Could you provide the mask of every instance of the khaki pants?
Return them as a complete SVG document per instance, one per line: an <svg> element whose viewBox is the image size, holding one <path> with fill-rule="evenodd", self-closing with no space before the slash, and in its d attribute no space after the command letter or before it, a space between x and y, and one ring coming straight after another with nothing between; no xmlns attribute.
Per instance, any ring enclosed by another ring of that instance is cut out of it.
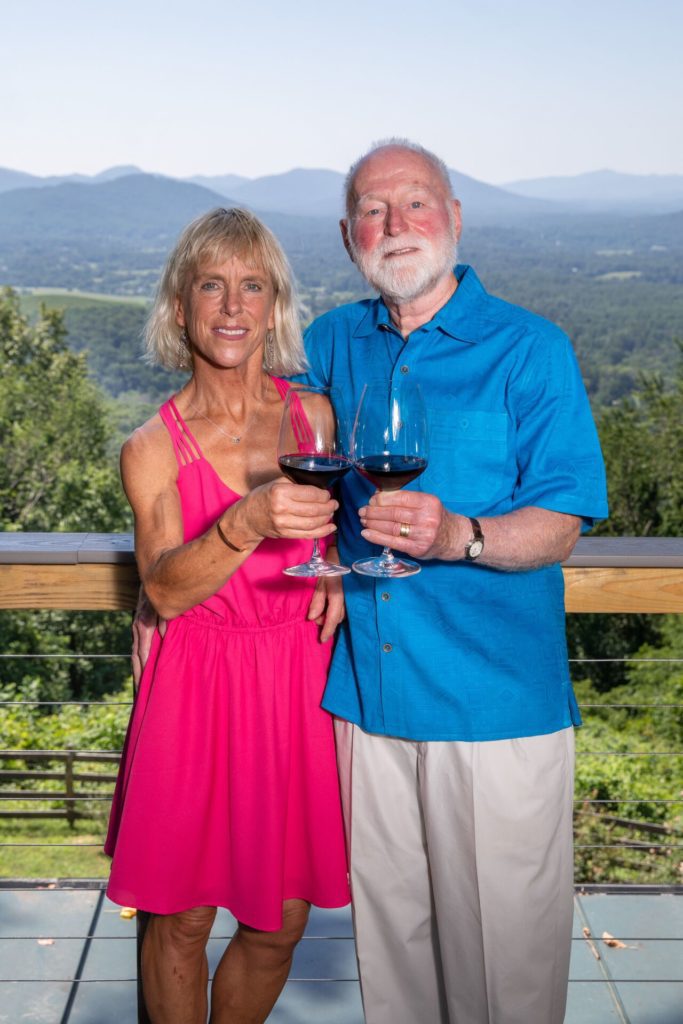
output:
<svg viewBox="0 0 683 1024"><path fill-rule="evenodd" d="M560 1024L564 1019L572 929L572 814L574 742L573 729L522 739L481 742L415 742L368 734L346 721L336 720L337 749L350 860L355 934L366 1024Z"/></svg>

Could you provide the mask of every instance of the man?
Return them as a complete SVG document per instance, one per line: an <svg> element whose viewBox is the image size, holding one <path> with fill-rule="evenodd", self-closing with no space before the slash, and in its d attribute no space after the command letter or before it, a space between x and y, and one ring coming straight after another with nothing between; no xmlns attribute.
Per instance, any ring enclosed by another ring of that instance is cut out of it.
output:
<svg viewBox="0 0 683 1024"><path fill-rule="evenodd" d="M572 921L572 847L573 727L580 719L568 676L561 568L582 529L607 513L603 465L588 402L568 340L559 329L539 317L487 295L471 267L453 267L461 226L460 202L452 198L447 168L435 155L401 139L375 145L348 173L342 236L350 257L381 298L347 305L318 318L306 332L310 382L340 386L354 405L368 380L413 380L421 385L430 423L430 462L424 474L402 491L378 493L355 473L342 480L339 549L345 565L385 544L421 561L422 573L405 579L375 580L353 574L344 580L347 616L339 637L323 705L337 716L338 753L349 845L358 960L366 1024L560 1024L564 1017Z"/></svg>

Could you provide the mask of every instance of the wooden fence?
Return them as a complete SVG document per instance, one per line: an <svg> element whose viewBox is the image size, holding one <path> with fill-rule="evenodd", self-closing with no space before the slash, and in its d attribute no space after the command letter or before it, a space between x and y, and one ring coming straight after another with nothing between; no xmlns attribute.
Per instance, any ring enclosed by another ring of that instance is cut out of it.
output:
<svg viewBox="0 0 683 1024"><path fill-rule="evenodd" d="M0 763L23 761L25 768L0 769L0 783L29 781L33 783L46 781L63 783L63 789L2 789L2 798L9 801L28 802L39 801L43 803L63 802L65 807L46 809L0 809L0 818L47 819L66 819L72 827L77 819L92 815L77 809L76 803L89 800L104 800L108 803L111 798L111 791L78 789L82 783L113 784L116 780L116 774L91 771L78 771L80 764L97 764L108 763L118 766L120 755L116 753L66 750L23 750L0 750ZM45 765L60 763L60 769L30 767L34 763Z"/></svg>

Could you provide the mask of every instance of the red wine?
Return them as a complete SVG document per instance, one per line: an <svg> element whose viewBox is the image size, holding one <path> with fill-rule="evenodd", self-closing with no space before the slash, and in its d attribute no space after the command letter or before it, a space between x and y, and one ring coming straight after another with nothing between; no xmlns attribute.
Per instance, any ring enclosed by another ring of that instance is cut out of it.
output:
<svg viewBox="0 0 683 1024"><path fill-rule="evenodd" d="M387 491L398 490L417 477L427 468L427 459L414 456L390 455L380 454L367 456L357 460L356 465L357 470L380 490Z"/></svg>
<svg viewBox="0 0 683 1024"><path fill-rule="evenodd" d="M297 484L313 485L322 488L329 488L351 469L352 465L348 458L338 455L298 454L289 454L279 457L279 464L282 472Z"/></svg>

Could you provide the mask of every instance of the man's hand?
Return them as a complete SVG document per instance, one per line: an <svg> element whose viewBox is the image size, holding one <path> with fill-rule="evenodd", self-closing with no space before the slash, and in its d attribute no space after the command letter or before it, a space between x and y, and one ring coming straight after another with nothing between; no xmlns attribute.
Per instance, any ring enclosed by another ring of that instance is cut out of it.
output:
<svg viewBox="0 0 683 1024"><path fill-rule="evenodd" d="M455 559L461 532L463 553L470 529L468 521L462 517L450 515L436 496L416 491L401 490L376 492L367 505L358 511L363 526L362 537L371 543L393 548L413 557L424 559L438 558L443 559Z"/></svg>
<svg viewBox="0 0 683 1024"><path fill-rule="evenodd" d="M465 548L472 535L472 527L468 517L447 511L436 496L415 491L403 490L394 492L377 492L359 512L363 527L362 536L369 542L393 548L419 559L461 560L465 558ZM480 520L485 539L484 551L476 563L507 571L523 571L564 561L570 554L579 536L581 517L531 506L497 516Z"/></svg>
<svg viewBox="0 0 683 1024"><path fill-rule="evenodd" d="M132 652L131 656L134 687L136 694L146 662L149 656L154 632L158 625L160 636L164 636L166 621L160 618L149 601L142 586L139 592L137 605L132 624Z"/></svg>

